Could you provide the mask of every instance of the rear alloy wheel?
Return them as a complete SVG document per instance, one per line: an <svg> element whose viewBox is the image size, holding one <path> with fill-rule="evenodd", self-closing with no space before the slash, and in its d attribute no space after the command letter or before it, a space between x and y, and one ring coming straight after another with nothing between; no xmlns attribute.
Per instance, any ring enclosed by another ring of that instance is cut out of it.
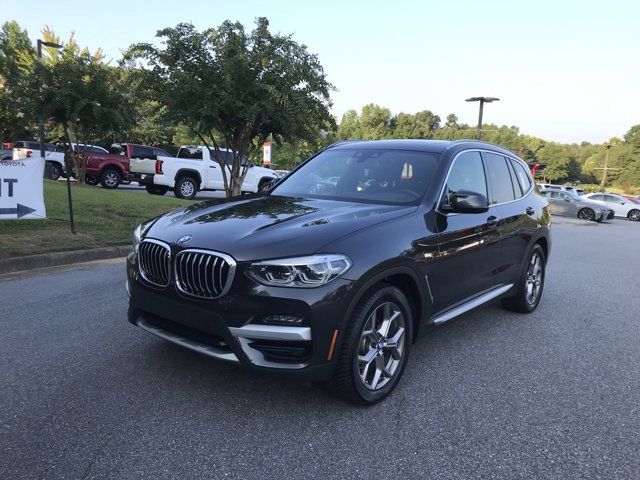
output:
<svg viewBox="0 0 640 480"><path fill-rule="evenodd" d="M196 181L191 177L181 177L176 183L174 189L174 193L176 197L183 199L192 199L197 195L198 187Z"/></svg>
<svg viewBox="0 0 640 480"><path fill-rule="evenodd" d="M62 174L62 170L58 163L50 162L49 165L50 169L49 178L52 180L58 180Z"/></svg>
<svg viewBox="0 0 640 480"><path fill-rule="evenodd" d="M636 221L640 221L640 210L635 209L630 211L629 212L627 216L629 220Z"/></svg>
<svg viewBox="0 0 640 480"><path fill-rule="evenodd" d="M119 172L115 170L111 169L107 169L102 173L100 182L103 188L110 189L115 189L120 185L121 181L121 176Z"/></svg>
<svg viewBox="0 0 640 480"><path fill-rule="evenodd" d="M595 215L594 211L588 208L582 208L578 213L578 218L582 220L594 221L595 219Z"/></svg>
<svg viewBox="0 0 640 480"><path fill-rule="evenodd" d="M258 187L258 192L262 192L266 190L269 186L271 182L270 180L261 180Z"/></svg>
<svg viewBox="0 0 640 480"><path fill-rule="evenodd" d="M544 252L542 248L539 244L535 244L530 254L526 265L516 286L516 294L502 300L502 304L506 309L522 313L532 313L537 307L541 298L544 286L546 262Z"/></svg>
<svg viewBox="0 0 640 480"><path fill-rule="evenodd" d="M412 314L407 298L400 289L387 284L381 284L365 296L353 313L343 339L334 377L327 385L331 391L355 403L366 404L373 404L381 400L394 389L401 377L407 364L412 336Z"/></svg>

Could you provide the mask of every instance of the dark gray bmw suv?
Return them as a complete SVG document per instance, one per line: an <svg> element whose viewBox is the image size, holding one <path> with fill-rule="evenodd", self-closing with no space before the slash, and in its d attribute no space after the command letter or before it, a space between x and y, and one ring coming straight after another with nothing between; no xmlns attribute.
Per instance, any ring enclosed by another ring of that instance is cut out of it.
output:
<svg viewBox="0 0 640 480"><path fill-rule="evenodd" d="M230 199L221 203L200 202L144 223L136 229L134 249L127 264L128 321L155 335L217 359L243 364L253 369L280 373L325 382L331 390L352 401L370 404L380 400L395 388L407 364L411 347L425 324L439 324L498 297L507 309L526 314L536 309L543 291L545 268L550 248L548 203L537 191L527 165L512 152L488 143L465 141L386 140L338 143L318 153L264 193Z"/></svg>

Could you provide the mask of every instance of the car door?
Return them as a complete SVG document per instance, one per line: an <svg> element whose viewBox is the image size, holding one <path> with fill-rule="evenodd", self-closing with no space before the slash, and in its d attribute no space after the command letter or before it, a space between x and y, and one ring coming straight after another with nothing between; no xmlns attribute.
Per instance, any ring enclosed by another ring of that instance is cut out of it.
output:
<svg viewBox="0 0 640 480"><path fill-rule="evenodd" d="M203 154L205 161L206 188L210 190L224 190L224 182L221 164L215 157L219 155L222 160L222 163L225 164L229 153L225 151L220 151L219 153L204 151ZM230 176L228 169L227 171L228 181Z"/></svg>
<svg viewBox="0 0 640 480"><path fill-rule="evenodd" d="M533 194L533 181L528 170L521 161L492 152L483 152L488 179L490 195L490 203L495 206L495 214L499 220L498 231L500 235L500 248L498 264L495 273L495 284L512 284L519 274L530 243L530 239L535 233L542 218L545 202ZM551 195L557 196L558 192L552 190Z"/></svg>
<svg viewBox="0 0 640 480"><path fill-rule="evenodd" d="M443 188L436 220L436 228L438 232L438 261L433 263L427 278L429 287L432 294L435 312L441 312L467 300L492 287L494 282L494 272L498 263L499 247L498 219L494 207L488 206L488 212L471 214L451 213L442 213L442 206L447 203L451 194L460 190L469 190L488 196L486 176L481 155L478 151L465 151L455 156Z"/></svg>
<svg viewBox="0 0 640 480"><path fill-rule="evenodd" d="M576 206L571 199L566 193L562 192L553 192L556 193L556 201L558 205L558 209L563 213L560 214L570 217L575 217L577 214Z"/></svg>

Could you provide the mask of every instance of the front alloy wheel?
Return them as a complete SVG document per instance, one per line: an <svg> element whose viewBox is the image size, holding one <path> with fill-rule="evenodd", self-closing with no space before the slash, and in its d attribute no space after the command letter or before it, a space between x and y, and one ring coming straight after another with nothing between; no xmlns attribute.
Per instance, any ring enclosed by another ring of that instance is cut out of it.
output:
<svg viewBox="0 0 640 480"><path fill-rule="evenodd" d="M628 219L634 221L640 221L640 210L639 210L633 209L635 210L631 210L628 214Z"/></svg>
<svg viewBox="0 0 640 480"><path fill-rule="evenodd" d="M582 208L578 213L578 218L582 220L594 221L595 219L595 215L594 211L588 208Z"/></svg>
<svg viewBox="0 0 640 480"><path fill-rule="evenodd" d="M381 400L396 387L405 369L408 359L412 336L412 312L408 299L400 289L385 283L380 283L374 287L362 298L345 327L333 379L326 384L327 388L334 393L352 402L362 404L373 404Z"/></svg>
<svg viewBox="0 0 640 480"><path fill-rule="evenodd" d="M405 320L401 310L397 305L391 302L385 302L377 307L369 316L361 335L358 359L358 368L360 379L365 387L371 390L378 390L384 387L394 376L401 363L405 344Z"/></svg>

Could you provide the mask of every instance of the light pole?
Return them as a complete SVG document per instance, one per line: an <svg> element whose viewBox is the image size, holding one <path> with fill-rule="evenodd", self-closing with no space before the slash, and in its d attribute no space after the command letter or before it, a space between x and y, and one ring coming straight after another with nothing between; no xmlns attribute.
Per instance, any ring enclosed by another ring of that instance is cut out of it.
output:
<svg viewBox="0 0 640 480"><path fill-rule="evenodd" d="M37 41L37 52L38 62L42 65L42 45L43 46L59 49L63 46L53 42L46 42L39 39ZM42 118L40 119L39 128L40 150L40 155L44 160L45 154L45 148L44 127L44 123Z"/></svg>
<svg viewBox="0 0 640 480"><path fill-rule="evenodd" d="M481 137L481 131L482 121L483 115L484 103L490 103L495 101L499 101L499 98L493 97L472 97L465 100L468 102L472 102L479 101L479 113L477 129L476 137L479 141Z"/></svg>

